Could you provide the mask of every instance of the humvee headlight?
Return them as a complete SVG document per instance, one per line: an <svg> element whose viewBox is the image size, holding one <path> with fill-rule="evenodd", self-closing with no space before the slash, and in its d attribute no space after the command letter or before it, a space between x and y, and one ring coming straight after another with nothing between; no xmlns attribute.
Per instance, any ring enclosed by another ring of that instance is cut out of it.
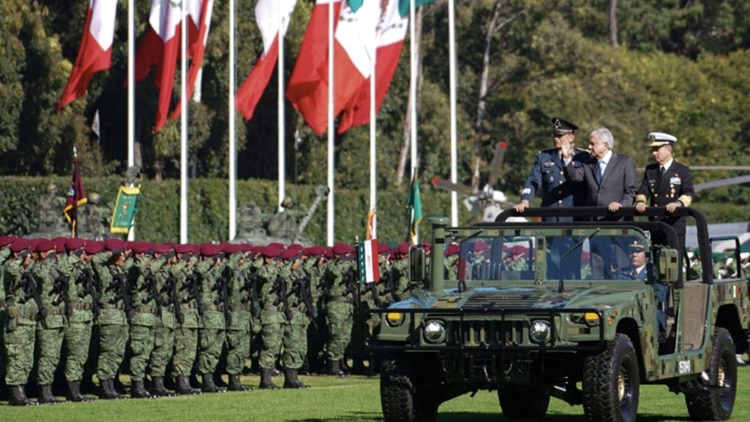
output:
<svg viewBox="0 0 750 422"><path fill-rule="evenodd" d="M446 329L443 321L435 321L430 321L425 325L424 332L424 337L426 342L436 344L441 343L445 340L446 336Z"/></svg>
<svg viewBox="0 0 750 422"><path fill-rule="evenodd" d="M533 321L530 327L530 337L531 341L541 344L548 342L551 338L552 330L549 322L544 320L537 320Z"/></svg>
<svg viewBox="0 0 750 422"><path fill-rule="evenodd" d="M404 320L404 316L402 313L398 312L388 312L386 315L386 321L389 326L394 327L400 326L403 322Z"/></svg>

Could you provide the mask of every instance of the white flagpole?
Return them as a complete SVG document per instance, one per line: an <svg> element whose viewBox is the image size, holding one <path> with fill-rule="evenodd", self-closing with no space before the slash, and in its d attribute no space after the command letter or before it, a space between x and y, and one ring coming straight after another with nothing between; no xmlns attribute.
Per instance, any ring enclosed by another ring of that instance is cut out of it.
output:
<svg viewBox="0 0 750 422"><path fill-rule="evenodd" d="M127 128L128 134L127 149L127 158L128 168L135 166L135 69L135 17L135 0L128 0L128 53L127 53L128 67L127 73L128 87L127 93L128 97L128 121ZM128 240L135 240L135 218L127 236Z"/></svg>
<svg viewBox="0 0 750 422"><path fill-rule="evenodd" d="M370 127L369 131L370 141L370 208L375 213L377 209L377 196L376 173L377 169L376 154L376 83L376 66L378 37L373 38L375 45L373 50L375 53L371 65L371 72L369 88L370 92L370 99L369 103L370 109ZM373 228L372 238L377 238ZM381 26L385 23L381 17ZM376 28L377 33L380 28ZM377 218L377 214L372 218Z"/></svg>
<svg viewBox="0 0 750 422"><path fill-rule="evenodd" d="M236 84L235 79L236 75L235 62L235 4L234 0L229 0L229 90L228 118L229 130L229 196L228 200L229 216L228 239L233 240L236 236L236 163L237 159L236 154L236 123L235 96Z"/></svg>
<svg viewBox="0 0 750 422"><path fill-rule="evenodd" d="M416 15L415 0L410 0L410 83L411 113L410 117L411 123L410 133L411 165L412 168L411 177L413 181L418 166L417 149L417 112L416 107L417 103L416 98L417 92L418 64L418 46L416 40L416 27L415 23ZM414 243L418 244L418 233L414 238Z"/></svg>
<svg viewBox="0 0 750 422"><path fill-rule="evenodd" d="M448 4L449 10L449 73L450 81L449 85L450 95L450 132L450 164L451 168L450 173L450 179L453 184L457 183L457 134L456 111L456 102L457 98L456 89L456 67L455 24L455 7L454 0L449 0ZM451 190L451 224L454 226L458 225L458 209L457 192Z"/></svg>
<svg viewBox="0 0 750 422"><path fill-rule="evenodd" d="M281 212L284 208L280 205L285 196L285 135L284 131L285 125L284 100L284 37L282 33L283 23L282 10L283 2L277 0L276 4L278 23L278 64L278 102L277 106L278 112L277 124L278 136L278 197L277 208Z"/></svg>
<svg viewBox="0 0 750 422"><path fill-rule="evenodd" d="M334 206L335 193L334 166L334 155L335 149L333 105L334 69L334 59L333 55L334 47L334 15L333 10L334 6L334 2L329 2L328 39L328 49L329 53L328 58L328 115L328 156L327 163L328 169L327 180L329 189L329 193L327 199L327 246L333 246L334 240L334 225L335 221ZM343 2L341 7L344 7Z"/></svg>
<svg viewBox="0 0 750 422"><path fill-rule="evenodd" d="M186 2L182 0L181 5L181 78L180 97L182 98L181 105L180 131L181 149L181 175L180 192L181 196L180 205L180 243L188 243L188 148L187 125L188 116L187 111L187 106L188 98L186 98L187 59L187 11Z"/></svg>

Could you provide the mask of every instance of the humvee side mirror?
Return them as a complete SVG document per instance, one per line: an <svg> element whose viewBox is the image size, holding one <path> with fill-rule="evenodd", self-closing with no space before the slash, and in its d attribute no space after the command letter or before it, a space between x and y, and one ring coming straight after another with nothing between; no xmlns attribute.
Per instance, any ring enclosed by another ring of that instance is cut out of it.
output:
<svg viewBox="0 0 750 422"><path fill-rule="evenodd" d="M416 247L409 250L409 256L410 280L418 282L424 281L426 277L426 254L424 248L420 247Z"/></svg>
<svg viewBox="0 0 750 422"><path fill-rule="evenodd" d="M656 271L660 281L663 283L672 283L678 281L678 250L671 248L664 247L658 249L656 253Z"/></svg>

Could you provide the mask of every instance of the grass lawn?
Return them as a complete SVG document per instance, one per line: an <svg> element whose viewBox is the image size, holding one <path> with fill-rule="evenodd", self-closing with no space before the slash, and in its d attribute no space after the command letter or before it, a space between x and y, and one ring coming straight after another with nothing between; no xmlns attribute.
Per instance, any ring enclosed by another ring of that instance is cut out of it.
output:
<svg viewBox="0 0 750 422"><path fill-rule="evenodd" d="M311 376L299 378L313 388L302 390L255 390L251 392L211 394L189 397L185 396L147 400L94 401L87 403L74 403L16 408L0 403L0 421L73 421L77 422L142 421L154 422L161 421L284 421L307 422L381 421L378 379L361 377L344 378ZM438 421L478 422L503 420L495 392L480 391L473 397L465 395L445 403L440 407ZM683 395L671 394L665 386L642 386L638 421L689 421ZM750 401L746 399L750 392L750 367L741 367L739 371L737 398L732 420L741 421L750 420ZM571 406L557 399L552 399L546 421L584 421L582 406ZM243 384L255 387L259 380L257 376L242 376ZM284 381L278 377L275 381L278 385Z"/></svg>

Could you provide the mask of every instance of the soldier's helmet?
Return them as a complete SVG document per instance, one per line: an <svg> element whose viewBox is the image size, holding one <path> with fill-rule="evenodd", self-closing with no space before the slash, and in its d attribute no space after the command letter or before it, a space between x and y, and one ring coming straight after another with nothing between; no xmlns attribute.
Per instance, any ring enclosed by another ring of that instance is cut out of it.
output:
<svg viewBox="0 0 750 422"><path fill-rule="evenodd" d="M292 208L297 205L295 201L290 197L286 196L281 203L281 206L288 209Z"/></svg>
<svg viewBox="0 0 750 422"><path fill-rule="evenodd" d="M100 195L96 192L92 192L87 195L87 199L89 204L97 205L100 203L101 199Z"/></svg>
<svg viewBox="0 0 750 422"><path fill-rule="evenodd" d="M47 185L47 192L49 193L53 193L57 191L57 185L53 183L51 183Z"/></svg>

